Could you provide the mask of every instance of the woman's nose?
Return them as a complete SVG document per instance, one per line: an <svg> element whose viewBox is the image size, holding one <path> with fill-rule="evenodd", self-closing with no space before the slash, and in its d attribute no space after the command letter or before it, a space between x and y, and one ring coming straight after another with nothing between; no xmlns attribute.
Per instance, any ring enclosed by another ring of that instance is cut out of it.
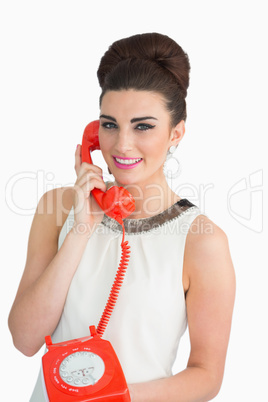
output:
<svg viewBox="0 0 268 402"><path fill-rule="evenodd" d="M132 139L130 133L126 130L120 130L117 137L116 149L120 154L124 154L132 149L133 145L132 144Z"/></svg>

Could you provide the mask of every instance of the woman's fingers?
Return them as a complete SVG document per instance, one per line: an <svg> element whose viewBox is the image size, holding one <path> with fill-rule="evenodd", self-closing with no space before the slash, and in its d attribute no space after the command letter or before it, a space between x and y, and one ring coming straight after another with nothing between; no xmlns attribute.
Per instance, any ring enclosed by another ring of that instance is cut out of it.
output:
<svg viewBox="0 0 268 402"><path fill-rule="evenodd" d="M92 189L97 188L105 192L106 190L106 186L103 180L101 174L100 174L91 170L90 171L86 171L83 175L78 178L75 184L81 188L86 190L87 192L91 192Z"/></svg>
<svg viewBox="0 0 268 402"><path fill-rule="evenodd" d="M75 169L77 176L78 174L78 172L81 166L82 161L81 160L81 146L82 145L78 144L75 152Z"/></svg>
<svg viewBox="0 0 268 402"><path fill-rule="evenodd" d="M77 179L78 179L82 176L88 171L94 173L98 175L102 178L102 175L103 173L101 168L95 165L87 163L88 162L82 162L81 155L81 146L82 145L78 144L75 153L75 170L77 175Z"/></svg>

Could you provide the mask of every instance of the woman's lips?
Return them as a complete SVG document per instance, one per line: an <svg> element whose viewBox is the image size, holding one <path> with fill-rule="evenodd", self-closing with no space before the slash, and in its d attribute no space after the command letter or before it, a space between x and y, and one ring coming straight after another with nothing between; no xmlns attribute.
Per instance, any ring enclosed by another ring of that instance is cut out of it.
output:
<svg viewBox="0 0 268 402"><path fill-rule="evenodd" d="M135 167L142 162L143 159L141 158L129 158L113 156L115 166L121 169L131 169Z"/></svg>

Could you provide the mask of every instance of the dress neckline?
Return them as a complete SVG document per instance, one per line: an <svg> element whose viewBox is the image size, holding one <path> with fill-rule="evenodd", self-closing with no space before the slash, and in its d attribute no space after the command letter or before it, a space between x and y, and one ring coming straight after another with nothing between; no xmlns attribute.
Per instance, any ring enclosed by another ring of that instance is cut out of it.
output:
<svg viewBox="0 0 268 402"><path fill-rule="evenodd" d="M187 199L183 198L185 199L181 199L167 209L157 215L145 218L135 219L124 219L124 226L126 234L138 234L143 232L147 232L157 228L181 215L186 211L193 208L197 207ZM122 232L122 226L115 220L111 218L106 215L105 214L101 223L114 231L118 232Z"/></svg>

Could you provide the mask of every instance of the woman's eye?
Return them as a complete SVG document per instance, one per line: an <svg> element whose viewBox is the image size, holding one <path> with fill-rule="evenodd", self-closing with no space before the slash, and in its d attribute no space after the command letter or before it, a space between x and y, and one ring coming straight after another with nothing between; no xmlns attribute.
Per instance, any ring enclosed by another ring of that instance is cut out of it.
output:
<svg viewBox="0 0 268 402"><path fill-rule="evenodd" d="M117 128L116 124L111 122L104 122L106 123L102 123L102 127L106 128L107 129L112 129Z"/></svg>
<svg viewBox="0 0 268 402"><path fill-rule="evenodd" d="M141 123L137 125L136 128L137 129L141 131L146 131L155 127L155 126L149 124Z"/></svg>
<svg viewBox="0 0 268 402"><path fill-rule="evenodd" d="M140 123L135 126L135 128L136 130L141 131L146 131L155 127L156 126L154 126L150 124L144 123ZM113 122L105 122L100 125L105 129L109 130L116 129L118 128L117 124Z"/></svg>

